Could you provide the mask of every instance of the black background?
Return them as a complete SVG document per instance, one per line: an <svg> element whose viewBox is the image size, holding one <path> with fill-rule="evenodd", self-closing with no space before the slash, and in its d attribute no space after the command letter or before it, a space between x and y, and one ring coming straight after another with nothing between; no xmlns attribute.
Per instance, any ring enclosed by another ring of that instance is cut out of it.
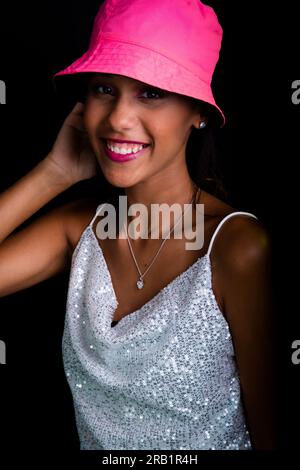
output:
<svg viewBox="0 0 300 470"><path fill-rule="evenodd" d="M227 125L220 131L227 184L236 207L256 214L270 230L274 244L274 290L277 300L280 329L280 366L282 370L283 424L284 433L281 455L286 460L296 450L300 440L299 367L291 363L291 342L300 338L298 299L298 182L297 168L300 113L300 107L291 103L291 83L300 78L298 46L300 42L297 21L299 15L293 2L285 2L276 7L274 2L239 2L228 0L205 2L214 7L224 31L221 55L213 80L215 98L227 117ZM56 97L52 84L52 75L67 66L86 51L93 20L99 6L99 1L84 2L67 0L44 1L39 3L30 2L6 5L1 4L0 79L6 82L7 104L0 107L0 190L4 191L36 165L50 150L60 126L74 103L68 97ZM10 458L24 462L27 458L34 459L40 452L45 459L63 452L71 460L78 448L71 396L64 377L61 355L61 346L68 281L68 275L64 274L12 295L0 299L0 339L5 341L7 346L7 364L0 366L1 453L11 448ZM51 201L24 224L28 223L53 207L75 197L102 194L95 178L89 181L79 183Z"/></svg>

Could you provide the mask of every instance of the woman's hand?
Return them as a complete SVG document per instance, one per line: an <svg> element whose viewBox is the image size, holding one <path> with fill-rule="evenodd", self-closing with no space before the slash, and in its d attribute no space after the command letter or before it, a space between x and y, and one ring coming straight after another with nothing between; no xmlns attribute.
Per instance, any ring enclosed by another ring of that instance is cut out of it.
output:
<svg viewBox="0 0 300 470"><path fill-rule="evenodd" d="M49 154L44 160L50 170L55 180L66 184L66 186L70 186L82 180L88 179L96 175L99 165L95 155L90 144L88 136L83 124L83 118L84 104L78 102L67 117L64 122L58 134L54 144Z"/></svg>

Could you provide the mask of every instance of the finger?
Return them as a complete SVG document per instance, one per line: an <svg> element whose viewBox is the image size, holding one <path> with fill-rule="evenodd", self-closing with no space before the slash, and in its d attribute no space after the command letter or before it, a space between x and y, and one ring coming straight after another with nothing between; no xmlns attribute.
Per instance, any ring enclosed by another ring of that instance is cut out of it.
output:
<svg viewBox="0 0 300 470"><path fill-rule="evenodd" d="M72 113L77 114L82 114L82 113L84 109L84 104L80 102L77 102L72 111Z"/></svg>
<svg viewBox="0 0 300 470"><path fill-rule="evenodd" d="M67 117L65 122L69 125L76 128L76 129L81 131L85 131L85 128L83 124L83 116L84 104L79 102L78 102Z"/></svg>

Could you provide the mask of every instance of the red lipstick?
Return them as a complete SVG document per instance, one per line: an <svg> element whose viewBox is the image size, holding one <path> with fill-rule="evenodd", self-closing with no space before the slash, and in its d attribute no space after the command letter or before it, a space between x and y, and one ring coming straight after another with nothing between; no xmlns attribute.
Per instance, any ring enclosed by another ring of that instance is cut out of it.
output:
<svg viewBox="0 0 300 470"><path fill-rule="evenodd" d="M106 155L110 160L121 163L131 161L129 160L134 160L145 154L149 146L144 147L139 151L135 153L124 154L120 154L113 151L107 147L106 140L104 146L104 147Z"/></svg>

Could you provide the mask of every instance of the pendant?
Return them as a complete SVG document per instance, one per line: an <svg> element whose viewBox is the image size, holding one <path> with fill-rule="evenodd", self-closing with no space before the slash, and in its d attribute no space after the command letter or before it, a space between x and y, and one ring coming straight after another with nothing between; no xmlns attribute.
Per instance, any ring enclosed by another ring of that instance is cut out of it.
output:
<svg viewBox="0 0 300 470"><path fill-rule="evenodd" d="M144 283L142 278L141 278L137 281L137 285L138 289L142 289L144 287Z"/></svg>

